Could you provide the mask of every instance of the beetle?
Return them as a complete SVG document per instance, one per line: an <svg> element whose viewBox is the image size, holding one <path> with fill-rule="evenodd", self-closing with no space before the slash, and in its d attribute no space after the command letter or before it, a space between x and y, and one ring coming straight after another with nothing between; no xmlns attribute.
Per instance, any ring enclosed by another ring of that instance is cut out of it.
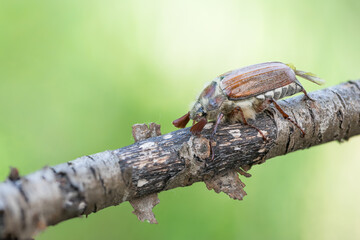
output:
<svg viewBox="0 0 360 240"><path fill-rule="evenodd" d="M296 75L306 79L319 85L323 84L325 81L308 72L298 70L291 64L286 64L279 62L266 62L245 67L227 72L215 78L200 94L197 100L190 111L183 116L173 121L173 125L178 128L184 128L191 119L193 120L193 125L189 130L195 135L200 134L205 125L210 121L216 121L212 136L216 133L218 125L225 116L231 119L240 120L243 124L248 125L254 128L260 133L264 140L267 140L261 130L254 126L248 123L248 119L255 119L256 114L265 110L272 103L275 107L282 115L286 119L293 123L301 132L304 137L306 132L283 111L276 101L276 100L293 95L299 92L303 92L306 98L312 100L296 77Z"/></svg>

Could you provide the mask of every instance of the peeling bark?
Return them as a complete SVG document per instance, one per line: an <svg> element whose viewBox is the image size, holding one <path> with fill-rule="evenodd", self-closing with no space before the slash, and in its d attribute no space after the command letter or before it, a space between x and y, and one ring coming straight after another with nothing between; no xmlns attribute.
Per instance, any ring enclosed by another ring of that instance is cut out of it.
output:
<svg viewBox="0 0 360 240"><path fill-rule="evenodd" d="M210 179L204 181L208 189L211 190L213 189L216 193L224 192L225 193L231 198L235 199L236 200L242 200L245 195L247 195L247 193L242 189L246 186L245 185L239 178L236 170L232 169L224 173L216 175Z"/></svg>
<svg viewBox="0 0 360 240"><path fill-rule="evenodd" d="M279 105L305 130L306 134L302 139L300 131L273 109L260 114L252 124L259 128L269 140L265 142L255 129L239 124L220 124L217 133L211 143L215 152L215 159L211 160L209 137L212 131L213 123L206 125L201 137L191 135L188 128L159 136L160 128L153 124L148 128L141 125L133 130L136 143L119 149L86 156L52 167L47 167L21 178L14 169L6 181L0 184L0 239L29 239L47 226L56 224L67 219L96 212L106 207L119 204L125 201L130 201L136 205L137 200L146 205L146 213L143 218L155 222L150 213L157 200L150 197L148 201L140 201L150 195L177 187L187 186L199 181L205 181L208 188L226 192L235 199L241 199L245 194L240 186L244 185L237 180L235 171L240 167L247 171L252 165L261 163L270 158L335 140L342 142L360 133L360 81L351 81L334 87L310 93L315 102L302 100L302 96L280 101ZM135 211L142 211L139 204Z"/></svg>
<svg viewBox="0 0 360 240"><path fill-rule="evenodd" d="M135 199L129 201L132 206L134 209L133 213L137 216L140 221L148 221L149 223L156 224L158 223L152 211L153 207L157 205L160 201L156 193L155 194L151 194L146 196Z"/></svg>
<svg viewBox="0 0 360 240"><path fill-rule="evenodd" d="M130 203L134 209L133 213L137 216L140 221L149 221L149 223L156 224L158 223L152 210L160 201L158 197L157 193L152 193L154 194L146 195L142 197L129 200ZM149 127L145 124L137 124L133 125L133 131L132 131L135 142L141 141L151 137L161 136L160 125L153 123L149 123ZM149 182L145 179L139 179L137 187L141 187Z"/></svg>

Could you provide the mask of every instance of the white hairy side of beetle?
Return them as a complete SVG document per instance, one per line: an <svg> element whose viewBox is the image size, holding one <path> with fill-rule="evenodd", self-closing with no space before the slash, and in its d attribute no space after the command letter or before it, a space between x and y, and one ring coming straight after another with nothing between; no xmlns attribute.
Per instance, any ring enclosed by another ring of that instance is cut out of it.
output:
<svg viewBox="0 0 360 240"><path fill-rule="evenodd" d="M262 102L253 97L247 99L238 101L228 100L224 101L223 105L221 107L220 111L226 115L227 115L232 112L235 108L240 107L243 112L245 120L251 119L255 119L256 115L256 111L254 107L254 105L256 105ZM227 120L231 122L236 122L243 121L241 114L236 114Z"/></svg>
<svg viewBox="0 0 360 240"><path fill-rule="evenodd" d="M251 119L255 120L257 113L262 111L266 109L269 105L263 105L263 107L258 107L263 104L264 104L266 99L272 99L277 100L283 98L287 96L291 96L297 93L302 91L302 87L295 83L291 83L291 84L278 88L250 98L237 101L233 100L226 100L221 107L220 111L226 115L232 112L235 108L239 107L243 111L244 117L247 120ZM228 120L232 123L239 122L243 122L241 114L233 114Z"/></svg>

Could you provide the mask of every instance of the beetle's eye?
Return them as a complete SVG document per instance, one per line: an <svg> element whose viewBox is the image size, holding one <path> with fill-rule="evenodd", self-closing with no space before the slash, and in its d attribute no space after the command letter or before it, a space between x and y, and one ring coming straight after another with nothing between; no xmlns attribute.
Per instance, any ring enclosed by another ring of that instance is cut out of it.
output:
<svg viewBox="0 0 360 240"><path fill-rule="evenodd" d="M202 106L197 110L197 115L200 116L202 116L204 112L204 110Z"/></svg>

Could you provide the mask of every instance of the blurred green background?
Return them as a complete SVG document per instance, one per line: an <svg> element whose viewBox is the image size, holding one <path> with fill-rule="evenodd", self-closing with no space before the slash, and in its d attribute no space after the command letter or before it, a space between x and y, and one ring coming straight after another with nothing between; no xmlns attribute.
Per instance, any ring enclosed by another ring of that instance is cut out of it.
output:
<svg viewBox="0 0 360 240"><path fill-rule="evenodd" d="M163 133L175 130L170 122L183 114L207 81L226 71L243 66L268 61L293 62L299 69L311 71L327 80L327 87L347 80L360 78L360 2L356 0L314 0L291 1L287 0L221 1L208 0L100 1L3 1L0 5L0 178L5 179L11 166L17 166L22 174L27 174L47 165L54 165L85 155L132 144L131 127L134 123L154 122L161 124ZM161 203L154 209L159 225L138 222L128 202L101 211L86 218L73 219L49 228L36 239L272 239L360 239L360 187L359 136L344 143L331 143L280 157L250 170L254 177L245 180L248 196L241 202L231 200L225 195L208 191L202 182L190 187L163 192L159 196ZM303 80L305 88L309 91L321 88Z"/></svg>

